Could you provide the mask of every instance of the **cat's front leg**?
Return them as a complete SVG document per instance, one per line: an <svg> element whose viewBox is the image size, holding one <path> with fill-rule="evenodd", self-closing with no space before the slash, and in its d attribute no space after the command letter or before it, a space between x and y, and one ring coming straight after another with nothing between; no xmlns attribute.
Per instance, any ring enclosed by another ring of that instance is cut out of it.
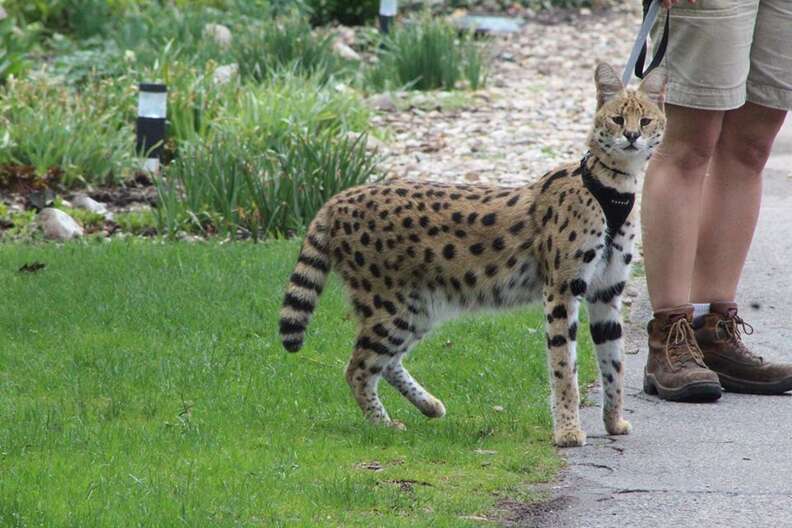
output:
<svg viewBox="0 0 792 528"><path fill-rule="evenodd" d="M551 382L551 404L554 427L554 443L560 447L573 447L585 445L586 435L581 426L579 416L579 393L577 377L576 340L579 300L569 293L568 287L562 294L558 288L545 287L544 301L546 320L545 324L548 352L549 375Z"/></svg>
<svg viewBox="0 0 792 528"><path fill-rule="evenodd" d="M612 435L628 434L631 430L631 424L623 418L624 376L623 343L620 307L621 307L620 295L624 287L625 282L619 282L594 293L588 297L591 336L596 348L603 392L602 409L604 426L607 432Z"/></svg>

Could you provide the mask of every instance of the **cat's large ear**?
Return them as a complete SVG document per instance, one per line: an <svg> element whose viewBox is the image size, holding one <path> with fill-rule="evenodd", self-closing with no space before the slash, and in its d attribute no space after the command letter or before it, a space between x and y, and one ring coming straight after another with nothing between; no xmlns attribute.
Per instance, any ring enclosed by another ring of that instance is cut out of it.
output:
<svg viewBox="0 0 792 528"><path fill-rule="evenodd" d="M640 84L638 89L643 92L654 102L659 106L663 105L665 98L667 79L667 73L665 68L656 68L648 73Z"/></svg>
<svg viewBox="0 0 792 528"><path fill-rule="evenodd" d="M609 64L603 63L599 63L595 70L595 80L597 91L597 107L598 109L606 102L615 96L625 88L616 72Z"/></svg>

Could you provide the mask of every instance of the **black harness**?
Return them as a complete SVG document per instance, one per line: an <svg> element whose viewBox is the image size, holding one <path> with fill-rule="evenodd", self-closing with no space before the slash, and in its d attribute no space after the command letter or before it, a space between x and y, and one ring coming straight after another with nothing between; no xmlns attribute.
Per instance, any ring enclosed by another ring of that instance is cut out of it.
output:
<svg viewBox="0 0 792 528"><path fill-rule="evenodd" d="M635 198L635 193L621 193L610 187L604 185L594 177L586 163L592 155L589 151L581 161L580 172L584 185L595 198L600 205L606 217L608 239L612 240L621 228L633 209ZM623 171L610 168L598 160L594 160L603 165L614 173L626 175Z"/></svg>

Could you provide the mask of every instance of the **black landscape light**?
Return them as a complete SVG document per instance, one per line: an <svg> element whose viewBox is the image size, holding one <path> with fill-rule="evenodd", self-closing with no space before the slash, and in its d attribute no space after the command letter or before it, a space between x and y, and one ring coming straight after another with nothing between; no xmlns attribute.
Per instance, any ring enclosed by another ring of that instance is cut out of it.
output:
<svg viewBox="0 0 792 528"><path fill-rule="evenodd" d="M380 31L384 34L388 34L397 12L397 0L380 0L379 17L379 23Z"/></svg>
<svg viewBox="0 0 792 528"><path fill-rule="evenodd" d="M167 106L167 88L165 84L145 83L140 83L139 88L138 114L137 121L137 151L147 157L142 168L148 172L153 173L158 173L165 136L165 130Z"/></svg>

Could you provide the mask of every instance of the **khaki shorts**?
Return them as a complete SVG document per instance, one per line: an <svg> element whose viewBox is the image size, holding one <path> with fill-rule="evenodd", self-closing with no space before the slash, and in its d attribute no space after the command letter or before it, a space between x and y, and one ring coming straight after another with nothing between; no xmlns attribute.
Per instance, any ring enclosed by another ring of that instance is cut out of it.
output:
<svg viewBox="0 0 792 528"><path fill-rule="evenodd" d="M698 0L694 5L684 0L670 10L670 28L668 48L664 61L669 77L667 103L699 109L726 110L740 107L747 101L775 109L792 110L792 0ZM662 11L653 33L654 41L658 43L667 11Z"/></svg>

